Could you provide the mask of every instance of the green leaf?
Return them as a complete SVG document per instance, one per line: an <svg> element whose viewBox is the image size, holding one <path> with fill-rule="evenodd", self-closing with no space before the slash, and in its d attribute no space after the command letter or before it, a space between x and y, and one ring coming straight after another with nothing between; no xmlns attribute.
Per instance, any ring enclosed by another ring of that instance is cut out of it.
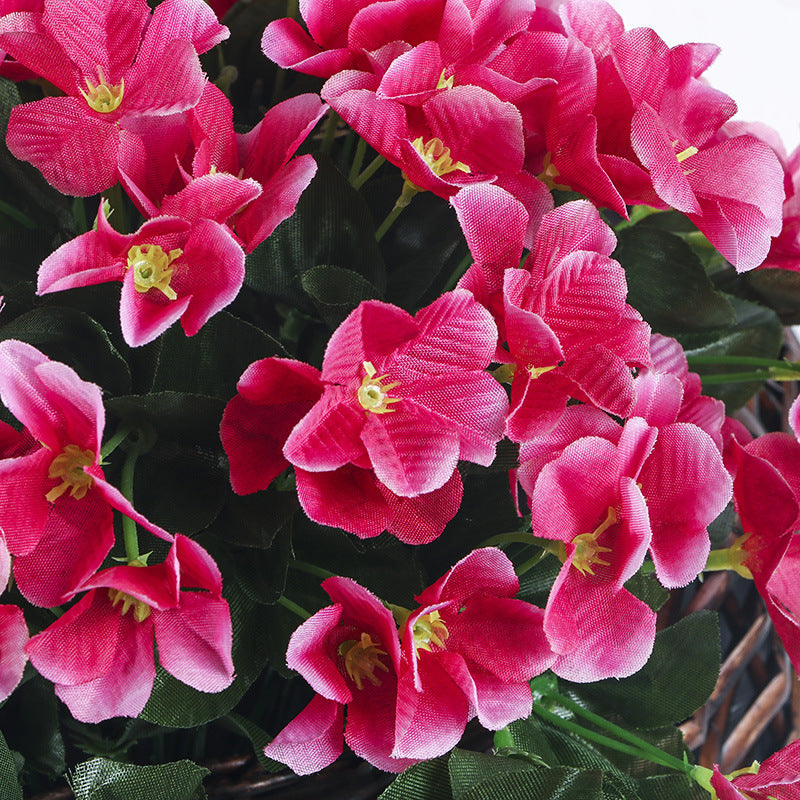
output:
<svg viewBox="0 0 800 800"><path fill-rule="evenodd" d="M266 604L274 604L284 592L286 581L287 565L291 556L291 525L287 525L276 538L269 549L233 548L232 557L236 572L236 579L245 593L256 602Z"/></svg>
<svg viewBox="0 0 800 800"><path fill-rule="evenodd" d="M636 597L644 602L654 611L658 611L664 604L668 600L670 595L669 591L662 586L654 575L645 575L637 573L625 583L625 588Z"/></svg>
<svg viewBox="0 0 800 800"><path fill-rule="evenodd" d="M698 258L687 243L677 235L648 226L637 225L619 233L618 244L613 256L625 269L628 285L628 302L639 311L656 332L670 336L688 333L704 333L726 329L734 322L734 314L730 304L724 295L716 290Z"/></svg>
<svg viewBox="0 0 800 800"><path fill-rule="evenodd" d="M38 772L54 779L65 771L65 749L58 720L58 702L55 697L53 684L37 675L19 685L0 710L0 727L7 732L8 746L25 757L25 772ZM0 797L5 797L5 793L0 793Z"/></svg>
<svg viewBox="0 0 800 800"><path fill-rule="evenodd" d="M217 536L233 545L246 548L267 549L271 547L276 536L283 528L290 525L293 517L299 506L296 491L278 491L274 482L266 490L243 496L230 494L218 517L213 524L213 531Z"/></svg>
<svg viewBox="0 0 800 800"><path fill-rule="evenodd" d="M406 207L381 241L381 248L388 270L387 299L411 312L433 301L444 289L458 269L469 265L461 263L470 253L453 208L443 199L426 191L415 196L410 205ZM368 183L365 190L379 223L389 213L392 204L401 191L402 181L399 176Z"/></svg>
<svg viewBox="0 0 800 800"><path fill-rule="evenodd" d="M172 390L188 394L208 395L228 400L236 393L236 384L247 367L257 360L271 356L285 356L286 352L279 342L256 327L223 311L211 318L195 336L188 338L178 326L173 326L161 337L162 347L152 388L153 392Z"/></svg>
<svg viewBox="0 0 800 800"><path fill-rule="evenodd" d="M210 771L187 760L151 766L140 766L110 761L100 757L77 765L71 777L70 784L77 800L202 800L207 797L201 783L203 779Z"/></svg>
<svg viewBox="0 0 800 800"><path fill-rule="evenodd" d="M781 323L774 311L754 303L734 297L729 297L736 316L735 324L710 342L706 336L686 335L677 337L689 358L699 355L708 356L753 356L777 360L783 340L783 331ZM729 413L744 405L751 396L761 388L763 380L757 379L751 382L704 385L703 392L724 401ZM701 365L691 367L702 376L738 371L736 366L726 365Z"/></svg>
<svg viewBox="0 0 800 800"><path fill-rule="evenodd" d="M705 702L713 689L719 674L720 662L719 630L716 614L709 611L701 611L690 615L657 634L653 653L645 666L632 676L622 679L610 679L590 684L570 684L572 694L590 700L597 710L611 711L621 716L626 723L639 728L653 728L675 724L687 718Z"/></svg>
<svg viewBox="0 0 800 800"><path fill-rule="evenodd" d="M234 581L226 580L223 587L223 595L229 603L233 628L233 644L232 653L236 676L232 684L221 692L212 694L198 691L182 683L158 666L153 691L140 717L146 720L165 727L186 728L195 727L225 715L237 704L245 692L262 671L267 661L268 649L265 633L268 629L269 616L264 607L251 600ZM229 576L230 570L221 563L222 573Z"/></svg>
<svg viewBox="0 0 800 800"><path fill-rule="evenodd" d="M344 320L362 301L381 298L378 290L366 279L352 270L330 265L319 265L305 272L301 279L302 287L311 299L318 311L322 320L332 329L337 328Z"/></svg>
<svg viewBox="0 0 800 800"><path fill-rule="evenodd" d="M458 800L478 785L492 780L495 776L528 771L537 768L533 763L519 758L498 756L464 750L456 748L450 754L448 766L453 796L453 800Z"/></svg>
<svg viewBox="0 0 800 800"><path fill-rule="evenodd" d="M18 778L17 769L14 760L4 737L0 733L0 796L6 800L23 800L22 789Z"/></svg>
<svg viewBox="0 0 800 800"><path fill-rule="evenodd" d="M353 188L327 157L319 154L316 158L318 166L317 174L300 198L294 214L278 226L274 232L247 257L245 284L259 292L280 299L306 311L314 309L309 297L303 289L301 279L304 273L321 264L335 264L358 273L382 293L385 286L385 268L375 237L375 227L363 196Z"/></svg>
<svg viewBox="0 0 800 800"><path fill-rule="evenodd" d="M710 800L707 791L686 775L675 774L677 775L652 776L641 780L638 785L638 800Z"/></svg>
<svg viewBox="0 0 800 800"><path fill-rule="evenodd" d="M746 298L754 301L775 311L784 325L800 324L800 273L793 270L764 268L753 270L739 276L740 288L736 293L741 294Z"/></svg>
<svg viewBox="0 0 800 800"><path fill-rule="evenodd" d="M189 535L206 528L217 516L229 493L229 478L222 459L222 450L218 435L224 404L221 399L175 392L162 392L143 396L127 396L111 399L106 407L124 422L136 428L152 440L152 445L139 456L135 467L134 506L152 521L171 531L176 531ZM109 456L109 474L120 467L124 457L116 452Z"/></svg>
<svg viewBox="0 0 800 800"><path fill-rule="evenodd" d="M104 328L85 313L66 307L50 306L35 309L22 315L0 327L0 340L17 339L37 347L51 359L65 363L74 369L82 379L95 383L112 394L121 394L131 390L131 375L126 362L112 344Z"/></svg>
<svg viewBox="0 0 800 800"><path fill-rule="evenodd" d="M252 721L237 713L231 713L220 720L224 724L230 726L234 731L246 737L251 743L255 755L261 767L270 772L279 772L285 770L286 766L265 756L264 749L272 739L265 731Z"/></svg>
<svg viewBox="0 0 800 800"><path fill-rule="evenodd" d="M603 776L600 772L566 768L540 768L527 771L499 774L458 796L458 800L496 800L501 797L505 800L530 800L534 798L545 800L604 800L607 796L603 790Z"/></svg>
<svg viewBox="0 0 800 800"><path fill-rule="evenodd" d="M447 755L438 758L423 762L412 766L399 775L387 789L379 796L379 800L454 800L450 785Z"/></svg>

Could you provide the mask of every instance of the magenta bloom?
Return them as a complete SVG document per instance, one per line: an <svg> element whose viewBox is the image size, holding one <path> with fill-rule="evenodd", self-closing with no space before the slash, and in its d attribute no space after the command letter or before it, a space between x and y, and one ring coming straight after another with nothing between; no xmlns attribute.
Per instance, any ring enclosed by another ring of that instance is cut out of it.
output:
<svg viewBox="0 0 800 800"><path fill-rule="evenodd" d="M800 790L800 742L795 741L770 756L760 766L756 761L751 768L740 770L727 777L720 772L718 766L714 766L713 775L710 779L710 785L716 792L718 800L794 800Z"/></svg>
<svg viewBox="0 0 800 800"><path fill-rule="evenodd" d="M136 128L142 119L161 117L187 110L198 102L206 82L198 57L229 35L206 4L197 0L165 0L152 13L144 0L136 0L123 6L111 0L88 5L72 0L44 0L39 10L14 13L0 19L0 45L19 62L63 91L66 97L50 97L12 109L7 141L11 153L39 168L50 183L65 194L88 196L103 191L117 182L119 163L144 158L145 143Z"/></svg>
<svg viewBox="0 0 800 800"><path fill-rule="evenodd" d="M293 20L278 20L268 25L261 43L266 55L278 64L329 79L321 91L323 99L376 150L402 169L413 186L450 198L461 186L481 182L498 182L524 202L536 220L553 205L548 190L529 173L523 171L525 148L521 113L512 101L553 80L533 77L518 84L495 73L486 64L516 34L525 29L534 15L535 3L486 0L470 3L435 0L407 2L366 0L339 4L335 7L311 0L300 5L309 33Z"/></svg>
<svg viewBox="0 0 800 800"><path fill-rule="evenodd" d="M637 482L641 466L653 447L657 432L638 419L625 425L618 445L598 436L586 436L565 447L560 455L541 469L530 497L533 535L564 543L563 567L552 588L545 611L544 630L558 657L552 671L569 680L585 682L612 677L625 677L639 670L649 657L655 639L655 613L622 586L640 568L652 537L647 504Z"/></svg>
<svg viewBox="0 0 800 800"><path fill-rule="evenodd" d="M397 772L418 761L442 755L458 743L468 720L476 715L488 728L497 729L529 714L533 703L527 682L550 665L554 657L542 633L541 610L513 598L519 586L510 561L497 549L474 551L416 599L423 605L413 611L392 606L394 614L368 591L347 578L330 578L322 584L335 603L318 612L293 633L287 653L287 666L299 671L317 693L313 701L265 749L266 754L287 764L300 775L327 767L342 751L343 706L348 710L343 739L357 754L381 769Z"/></svg>
<svg viewBox="0 0 800 800"><path fill-rule="evenodd" d="M453 201L475 261L459 285L469 289L494 312L506 349L499 350L495 358L515 365L510 410L505 433L514 441L524 441L554 427L572 397L623 417L630 415L634 400L633 368L649 365L649 327L626 301L627 287L623 268L610 257L617 241L594 207L586 201L568 202L543 216L529 256L518 269L526 228L525 213L518 202L497 186L464 188ZM484 221L489 214L495 218L498 229L487 235Z"/></svg>
<svg viewBox="0 0 800 800"><path fill-rule="evenodd" d="M43 676L54 683L57 696L64 701L75 718L85 722L96 722L116 716L137 717L150 697L155 673L153 646L155 639L160 665L174 677L200 691L219 692L233 681L231 654L232 632L228 605L221 595L221 577L217 566L201 546L178 534L165 563L151 566L134 564L106 569L84 583L87 594L54 623L30 640L26 649L31 662Z"/></svg>
<svg viewBox="0 0 800 800"><path fill-rule="evenodd" d="M572 94L561 99L552 119L579 137L583 131L584 150L595 150L597 169L584 171L592 185L603 186L603 172L626 204L642 203L660 207L672 206L686 214L739 272L759 266L770 249L771 238L781 231L784 174L777 158L768 144L750 135L729 136L721 126L736 112L736 104L725 94L712 88L701 77L720 49L710 44L684 44L670 49L652 29L640 28L625 32L619 17L607 3L586 4L572 0L564 6L563 16L573 34L592 50L596 64L596 96L591 114L581 119L571 112ZM596 201L605 202L624 214L624 207L594 196L591 185L582 186L580 170L569 169L570 149L553 153L553 163L561 174L570 176L566 182Z"/></svg>
<svg viewBox="0 0 800 800"><path fill-rule="evenodd" d="M207 84L197 105L187 112L181 132L187 141L170 142L168 136L155 132L148 139L148 158L121 166L121 181L141 212L148 218L173 214L193 221L206 217L228 225L241 240L246 251L250 252L274 230L276 226L294 212L298 199L316 173L316 162L310 154L291 159L326 109L317 95L307 94L289 99L271 108L257 125L245 135L234 133L232 105L214 84ZM203 178L210 175L218 176L213 182ZM158 158L151 157L154 146ZM184 188L178 192L175 182ZM243 184L237 188L235 179Z"/></svg>
<svg viewBox="0 0 800 800"><path fill-rule="evenodd" d="M13 605L0 605L0 702L6 699L20 682L27 659L24 648L28 640L28 631L21 609ZM11 557L0 531L0 587L8 587L11 571ZM2 454L2 446L5 430L0 429L0 454Z"/></svg>
<svg viewBox="0 0 800 800"><path fill-rule="evenodd" d="M105 481L100 463L100 447L105 419L100 387L84 381L68 366L52 361L29 344L13 340L0 341L0 400L26 428L19 434L6 426L0 432L0 521L10 552L15 556L14 575L21 592L33 604L54 607L74 596L83 582L96 571L114 543L113 509L119 510L159 537L172 540L170 535L138 514L120 492Z"/></svg>
<svg viewBox="0 0 800 800"><path fill-rule="evenodd" d="M187 335L194 335L210 317L229 304L237 295L244 279L244 254L228 228L214 219L202 218L193 221L175 216L162 216L145 222L137 232L126 235L116 232L106 221L101 205L96 230L89 231L66 243L45 259L39 270L38 294L113 281L122 281L120 313L123 336L130 346L143 345L153 340L179 319ZM260 189L229 176L229 182L222 176L209 176L203 181L209 185L202 194L195 185L183 202L207 195L216 185L234 182L229 198L233 207L238 208L242 202L241 190L249 191L249 196L257 195ZM227 209L218 204L218 214L227 217Z"/></svg>
<svg viewBox="0 0 800 800"><path fill-rule="evenodd" d="M507 398L501 386L484 369L490 364L498 333L489 313L464 290L447 293L413 317L399 308L377 301L364 302L336 329L327 346L320 377L324 386L322 396L292 430L283 449L284 456L296 467L309 472L329 472L349 464L374 470L377 479L396 495L410 498L442 488L450 479L460 459L488 466L493 460L507 409Z"/></svg>
<svg viewBox="0 0 800 800"><path fill-rule="evenodd" d="M800 564L800 539L797 533L800 520L800 444L789 434L769 433L743 446L736 442L731 443L731 458L734 475L734 498L745 535L733 548L739 551L739 560L748 575L752 576L759 593L764 600L769 614L793 664L800 665L800 647L797 642L800 629L800 598L798 594L796 577Z"/></svg>

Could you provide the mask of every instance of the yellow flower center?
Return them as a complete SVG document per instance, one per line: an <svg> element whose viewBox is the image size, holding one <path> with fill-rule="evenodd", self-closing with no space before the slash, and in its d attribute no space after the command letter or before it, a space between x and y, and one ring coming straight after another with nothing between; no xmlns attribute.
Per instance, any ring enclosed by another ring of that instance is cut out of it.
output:
<svg viewBox="0 0 800 800"><path fill-rule="evenodd" d="M617 515L614 507L609 507L605 520L592 532L578 535L571 541L575 548L572 565L584 575L587 574L594 575L592 567L595 563L609 567L609 562L600 557L602 553L611 552L611 548L601 546L597 540L607 529L617 522Z"/></svg>
<svg viewBox="0 0 800 800"><path fill-rule="evenodd" d="M435 88L438 89L449 89L453 87L454 83L454 75L452 75L448 78L445 78L446 68L441 71L439 79Z"/></svg>
<svg viewBox="0 0 800 800"><path fill-rule="evenodd" d="M93 477L85 472L82 468L93 465L96 456L89 450L82 450L78 445L70 444L65 447L63 451L52 460L48 472L48 477L54 479L62 478L62 482L49 491L46 495L47 501L52 503L68 490L73 498L80 499L84 497L94 481Z"/></svg>
<svg viewBox="0 0 800 800"><path fill-rule="evenodd" d="M570 187L555 180L560 176L560 172L552 162L551 153L547 152L544 158L542 172L537 175L537 179L544 183L551 190L568 191Z"/></svg>
<svg viewBox="0 0 800 800"><path fill-rule="evenodd" d="M411 143L426 163L438 177L456 171L471 173L470 167L462 162L453 162L450 153L450 149L444 145L440 139L434 137L424 144L423 138L419 137Z"/></svg>
<svg viewBox="0 0 800 800"><path fill-rule="evenodd" d="M373 642L368 633L362 632L359 640L350 640L343 642L339 645L338 651L344 660L344 664L347 674L355 683L360 691L363 687L363 680L365 679L375 686L381 685L381 681L375 674L375 670L379 669L385 672L389 672L389 668L380 660L381 656L387 655L386 651L381 649L379 642Z"/></svg>
<svg viewBox="0 0 800 800"><path fill-rule="evenodd" d="M382 382L388 375L376 376L376 370L371 362L365 361L363 364L366 374L357 392L357 397L360 404L367 412L380 414L392 412L396 409L389 408L390 404L399 402L402 398L388 396L388 392L399 385L398 381L383 386Z"/></svg>
<svg viewBox="0 0 800 800"><path fill-rule="evenodd" d="M433 646L444 649L449 633L445 623L441 619L438 611L434 611L419 618L415 623L412 630L415 652L420 650L433 651Z"/></svg>
<svg viewBox="0 0 800 800"><path fill-rule="evenodd" d="M129 609L133 608L133 616L136 621L140 623L146 620L151 615L151 608L144 602L133 597L126 593L116 589L109 589L109 596L113 607L117 607L121 601L122 606L119 610L122 617L127 613Z"/></svg>
<svg viewBox="0 0 800 800"><path fill-rule="evenodd" d="M536 379L543 374L556 368L558 365L554 364L554 365L543 367L535 367L532 365L527 365L527 370L531 378L532 379Z"/></svg>
<svg viewBox="0 0 800 800"><path fill-rule="evenodd" d="M98 65L97 70L100 82L97 86L89 78L85 78L87 91L80 89L81 93L91 108L100 113L109 113L115 111L121 104L124 92L124 79L117 85L111 85L106 82L102 67Z"/></svg>
<svg viewBox="0 0 800 800"><path fill-rule="evenodd" d="M175 300L178 296L169 284L174 271L170 266L173 261L182 255L182 250L177 248L165 253L159 245L144 244L132 246L128 252L126 268L133 269L135 290L140 293L145 293L152 288L159 289L169 300Z"/></svg>

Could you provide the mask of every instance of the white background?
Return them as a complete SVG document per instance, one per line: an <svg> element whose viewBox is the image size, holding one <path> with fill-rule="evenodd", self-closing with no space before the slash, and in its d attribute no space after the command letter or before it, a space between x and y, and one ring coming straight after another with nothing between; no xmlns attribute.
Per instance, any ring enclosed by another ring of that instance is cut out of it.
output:
<svg viewBox="0 0 800 800"><path fill-rule="evenodd" d="M730 95L737 103L739 110L734 119L765 122L778 130L789 153L800 143L800 0L609 0L623 19L627 28L648 27L654 29L669 46L690 42L712 42L723 48L717 59L704 74L712 85Z"/></svg>

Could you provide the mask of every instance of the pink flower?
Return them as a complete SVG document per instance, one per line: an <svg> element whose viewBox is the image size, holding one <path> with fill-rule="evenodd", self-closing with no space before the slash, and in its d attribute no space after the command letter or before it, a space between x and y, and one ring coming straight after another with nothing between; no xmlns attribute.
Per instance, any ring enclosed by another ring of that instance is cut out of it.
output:
<svg viewBox="0 0 800 800"><path fill-rule="evenodd" d="M257 125L246 134L236 134L233 127L232 106L221 90L209 82L205 88L198 104L186 114L185 133L191 144L184 154L179 143L171 157L173 170L149 158L121 168L121 181L134 201L145 216L176 215L193 221L204 216L229 225L243 241L248 253L272 233L276 226L294 212L298 199L316 173L316 162L310 154L290 159L327 109L316 94L306 94L291 98L271 108ZM208 180L200 180L200 187L194 187L192 179L200 179L211 174L224 174L227 180L222 189L202 190L203 197L198 210L197 195ZM166 178L177 169L176 156L186 163L186 169L180 168L181 180L189 186L177 193ZM242 185L237 193L233 177L241 179ZM238 207L226 195L240 196ZM260 186L261 192L253 192L253 186Z"/></svg>
<svg viewBox="0 0 800 800"><path fill-rule="evenodd" d="M0 605L0 702L6 699L21 681L27 657L24 650L25 645L28 640L28 631L22 611L15 605ZM8 584L11 572L11 558L1 531L0 532L0 585L3 591ZM3 430L0 430L0 453L2 453Z"/></svg>
<svg viewBox="0 0 800 800"><path fill-rule="evenodd" d="M734 559L747 576L752 578L766 605L769 614L793 664L800 665L800 646L797 639L800 626L800 603L795 576L800 564L800 538L797 533L800 521L800 443L789 434L771 433L762 436L743 446L735 441L731 442L731 466L734 476L734 498L745 535L731 547Z"/></svg>
<svg viewBox="0 0 800 800"><path fill-rule="evenodd" d="M765 260L772 237L780 233L783 172L770 146L750 135L729 137L721 127L737 108L729 97L708 85L701 76L719 52L717 46L702 44L686 44L670 48L650 29L640 28L624 32L618 15L605 3L584 4L572 1L566 4L562 14L572 32L592 49L597 65L597 92L591 116L580 122L567 107L562 115L568 130L580 124L589 134L585 145L596 150L597 169L592 180L602 184L600 176L604 171L626 204L641 203L661 207L669 205L685 213L738 271L750 270ZM571 186L596 199L580 185L581 177L568 167L569 151L553 154L553 164ZM626 213L618 204L609 203L620 213Z"/></svg>
<svg viewBox="0 0 800 800"><path fill-rule="evenodd" d="M344 3L333 12L323 3L311 1L302 5L310 36L293 20L279 20L268 25L261 44L267 56L281 65L329 78L320 94L355 131L388 160L401 167L412 187L450 198L461 186L482 182L498 182L526 203L536 221L553 203L545 187L522 169L525 151L522 118L514 100L553 80L532 77L519 86L492 71L486 64L510 38L524 29L534 15L534 3L484 0L477 2L372 2Z"/></svg>
<svg viewBox="0 0 800 800"><path fill-rule="evenodd" d="M172 540L170 535L138 514L120 492L105 481L100 465L100 447L105 419L100 387L84 381L68 366L52 361L29 344L13 340L0 341L0 400L25 427L20 434L5 426L0 433L0 523L10 552L15 556L14 575L21 592L33 603L51 608L73 597L83 582L96 571L114 543L113 509L119 510L161 538Z"/></svg>
<svg viewBox="0 0 800 800"><path fill-rule="evenodd" d="M24 648L28 640L28 631L21 609L16 605L0 605L0 701L5 700L20 683L27 658Z"/></svg>
<svg viewBox="0 0 800 800"><path fill-rule="evenodd" d="M489 313L464 290L445 294L413 317L399 308L377 301L364 302L336 329L327 346L320 377L324 386L322 396L292 430L282 450L289 463L309 472L329 472L349 464L374 470L377 479L396 495L410 498L437 490L449 481L460 459L488 466L493 461L507 407L506 393L485 370L494 352L497 332Z"/></svg>
<svg viewBox="0 0 800 800"><path fill-rule="evenodd" d="M151 566L133 564L105 569L83 584L87 594L45 630L31 639L26 649L31 662L44 677L54 682L57 696L65 702L76 719L91 723L117 716L137 717L151 694L155 673L153 643L157 644L159 661L163 668L179 680L202 692L219 692L233 681L231 654L232 632L228 605L221 595L221 577L215 563L203 548L184 536L177 535L165 563Z"/></svg>
<svg viewBox="0 0 800 800"><path fill-rule="evenodd" d="M293 633L287 653L287 666L298 670L317 693L309 705L264 749L267 755L288 764L298 774L308 774L329 765L342 751L343 705L348 709L344 739L356 753L381 769L397 772L418 761L442 755L458 743L468 720L476 715L488 728L497 729L530 713L532 702L528 681L548 667L554 657L542 633L540 610L514 598L519 585L510 562L498 549L475 550L417 598L422 605L414 611L392 606L394 614L365 589L347 578L331 578L322 583L334 603L318 612Z"/></svg>
<svg viewBox="0 0 800 800"><path fill-rule="evenodd" d="M510 411L505 433L515 441L524 441L554 427L572 397L623 417L630 415L634 400L633 367L641 368L649 364L649 327L626 301L627 287L623 268L610 257L617 239L590 203L581 200L564 204L543 216L529 256L518 269L527 224L520 204L496 186L464 188L452 201L476 261L460 283L491 309L498 320L501 341L505 341L508 349L499 349L495 359L514 364ZM487 232L484 221L491 208L500 208L495 224L504 230Z"/></svg>
<svg viewBox="0 0 800 800"><path fill-rule="evenodd" d="M649 657L655 639L655 614L622 586L641 566L652 536L647 504L637 482L641 466L655 443L656 431L639 420L632 420L622 430L618 445L598 436L586 436L566 446L560 454L542 468L530 495L533 535L563 543L562 568L552 588L545 611L544 630L553 649L558 655L552 671L569 680L585 682L612 677L625 677L639 670Z"/></svg>
<svg viewBox="0 0 800 800"><path fill-rule="evenodd" d="M795 741L770 756L761 764L755 761L751 767L739 770L725 777L719 770L718 765L714 765L713 774L703 768L703 776L702 785L708 784L716 793L715 800L794 800L800 787L800 742Z"/></svg>
<svg viewBox="0 0 800 800"><path fill-rule="evenodd" d="M90 231L63 245L45 259L39 270L38 289L39 294L112 281L122 281L120 312L123 336L130 346L143 345L153 340L179 319L187 335L194 335L210 317L229 304L237 295L244 279L244 254L228 228L219 222L202 216L202 198L211 194L215 187L230 201L226 208L218 198L215 202L218 214L227 217L229 208L238 209L242 203L242 190L250 190L250 197L260 192L259 188L233 178L220 175L203 178L204 187L194 185L180 201L187 206L194 200L193 220L172 216L161 216L144 223L136 233L126 235L118 233L108 224L101 205L95 230ZM176 212L183 213L183 206L176 202Z"/></svg>
<svg viewBox="0 0 800 800"><path fill-rule="evenodd" d="M48 181L64 194L93 195L117 183L119 162L138 158L144 147L136 126L141 118L166 116L189 109L199 100L206 81L197 56L226 38L229 31L219 24L210 7L198 0L165 0L152 13L144 0L121 6L112 0L87 5L73 0L44 0L39 10L15 12L0 19L0 46L24 65L62 90L66 97L50 97L12 109L7 141L10 152L40 169Z"/></svg>
<svg viewBox="0 0 800 800"><path fill-rule="evenodd" d="M507 402L503 390L483 369L491 358L495 334L489 315L464 292L445 296L413 318L398 308L374 301L362 304L335 332L326 352L322 373L302 362L270 358L251 364L238 382L238 394L227 404L219 433L229 460L233 490L242 495L265 488L291 463L295 468L298 498L307 515L317 523L336 526L366 539L386 530L408 544L423 544L436 538L457 512L464 491L455 465L460 458L491 463ZM387 376L378 376L376 364L392 372L391 380L399 385L387 386ZM426 448L438 448L445 462L439 465ZM483 404L477 415L468 409L479 400Z"/></svg>

